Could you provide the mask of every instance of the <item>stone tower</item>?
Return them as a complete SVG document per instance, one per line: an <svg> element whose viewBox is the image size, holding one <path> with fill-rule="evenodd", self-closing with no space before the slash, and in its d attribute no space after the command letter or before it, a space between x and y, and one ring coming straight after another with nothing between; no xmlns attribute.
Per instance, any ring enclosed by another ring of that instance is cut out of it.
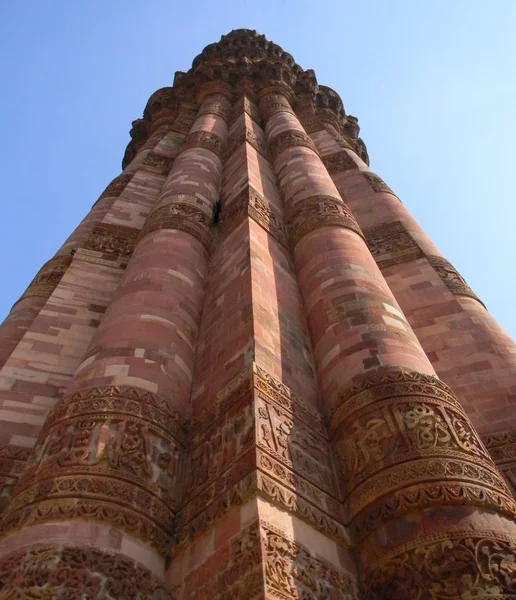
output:
<svg viewBox="0 0 516 600"><path fill-rule="evenodd" d="M3 511L0 547L0 599L302 600L516 598L516 521L513 495L516 473L516 348L453 266L439 252L385 182L371 170L356 118L347 115L338 95L296 64L292 56L254 31L237 29L203 50L187 73L177 72L173 86L157 90L132 128L121 174L110 183L77 229L37 274L0 329L0 469Z"/></svg>

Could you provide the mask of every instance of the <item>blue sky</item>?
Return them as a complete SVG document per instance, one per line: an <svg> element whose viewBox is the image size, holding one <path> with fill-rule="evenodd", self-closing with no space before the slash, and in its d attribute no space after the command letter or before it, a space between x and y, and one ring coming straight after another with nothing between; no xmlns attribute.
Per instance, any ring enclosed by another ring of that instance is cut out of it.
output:
<svg viewBox="0 0 516 600"><path fill-rule="evenodd" d="M0 74L2 78L0 172L2 184L0 254L0 320L4 317L43 263L49 259L99 196L102 189L118 174L132 119L140 117L147 99L154 90L172 84L175 70L186 71L202 48L236 27L255 29L290 52L304 69L313 68L320 83L332 87L341 95L347 112L358 117L371 159L371 167L393 188L447 258L455 265L504 328L516 338L514 263L516 99L516 2L512 0L371 0L367 2L328 1L213 1L127 0L27 0L23 2L4 2L0 12Z"/></svg>

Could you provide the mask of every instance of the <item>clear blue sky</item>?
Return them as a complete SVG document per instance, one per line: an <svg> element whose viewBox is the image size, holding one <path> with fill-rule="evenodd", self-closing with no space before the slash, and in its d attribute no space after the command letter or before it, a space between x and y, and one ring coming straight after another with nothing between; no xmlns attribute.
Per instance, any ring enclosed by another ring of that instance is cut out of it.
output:
<svg viewBox="0 0 516 600"><path fill-rule="evenodd" d="M175 70L186 71L202 48L234 28L254 28L289 51L304 69L314 68L319 82L340 92L347 112L358 117L371 159L371 166L394 189L448 259L456 266L505 329L516 338L516 312L514 306L516 121L516 0L456 0L284 1L130 0L27 0L23 2L4 2L0 12L0 37L2 94L0 98L1 120L0 174L2 187L0 253L0 321L41 266L48 260L119 171L132 119L140 117L147 99L154 90L172 84Z"/></svg>

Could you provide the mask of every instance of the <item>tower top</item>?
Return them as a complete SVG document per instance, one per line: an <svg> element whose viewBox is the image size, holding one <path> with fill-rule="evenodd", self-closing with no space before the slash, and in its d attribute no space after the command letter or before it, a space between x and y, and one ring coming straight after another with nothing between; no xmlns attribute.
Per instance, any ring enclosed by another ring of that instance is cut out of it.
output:
<svg viewBox="0 0 516 600"><path fill-rule="evenodd" d="M318 83L315 73L312 69L305 70L296 63L292 55L286 52L277 44L268 40L265 36L252 29L236 29L221 37L220 41L208 45L194 59L188 72L176 72L173 86L158 89L149 99L143 113L143 118L133 121L130 134L132 139L126 150L122 164L124 169L156 128L166 126L179 133L177 118L189 106L194 112L198 107L204 90L216 87L235 100L244 93L253 96L264 88L274 86L288 95L296 112L303 113L305 122L324 122L326 127L331 127L335 134L346 139L346 143L368 164L368 157L365 145L359 137L358 119L346 113L340 95L332 89Z"/></svg>

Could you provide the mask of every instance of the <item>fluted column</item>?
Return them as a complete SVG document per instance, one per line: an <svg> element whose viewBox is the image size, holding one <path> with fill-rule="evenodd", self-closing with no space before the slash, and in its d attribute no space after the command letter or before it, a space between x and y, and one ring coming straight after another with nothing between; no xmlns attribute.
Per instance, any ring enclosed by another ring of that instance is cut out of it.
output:
<svg viewBox="0 0 516 600"><path fill-rule="evenodd" d="M314 145L290 107L288 88L274 86L261 92L261 107L266 117L266 132L285 203L285 212L312 339L325 410L328 415L331 439L340 467L345 508L353 534L366 598L424 598L430 589L436 597L464 597L497 592L503 598L516 591L516 583L512 577L516 539L515 507L511 495L454 394L439 380L368 249L356 221L332 181Z"/></svg>
<svg viewBox="0 0 516 600"><path fill-rule="evenodd" d="M94 339L65 396L51 412L1 525L5 536L0 550L5 554L27 544L26 540L52 542L51 553L57 558L47 568L51 572L66 564L68 544L75 553L80 544L87 542L100 557L84 566L86 575L106 586L111 584L110 574L105 575L103 563L110 560L105 551L115 551L120 565L138 564L139 568L127 573L127 582L117 582L129 593L140 570L148 574L137 583L142 594L146 578L150 587L153 576L163 577L164 558L179 498L177 485L185 432L197 334L206 271L213 208L218 196L230 105L224 87L211 87L201 93L201 109L171 170L155 208L149 214L124 277ZM29 572L39 560L32 546L26 554L25 576L13 583L24 588L34 584ZM61 581L49 581L55 594ZM122 590L116 598L128 597Z"/></svg>

